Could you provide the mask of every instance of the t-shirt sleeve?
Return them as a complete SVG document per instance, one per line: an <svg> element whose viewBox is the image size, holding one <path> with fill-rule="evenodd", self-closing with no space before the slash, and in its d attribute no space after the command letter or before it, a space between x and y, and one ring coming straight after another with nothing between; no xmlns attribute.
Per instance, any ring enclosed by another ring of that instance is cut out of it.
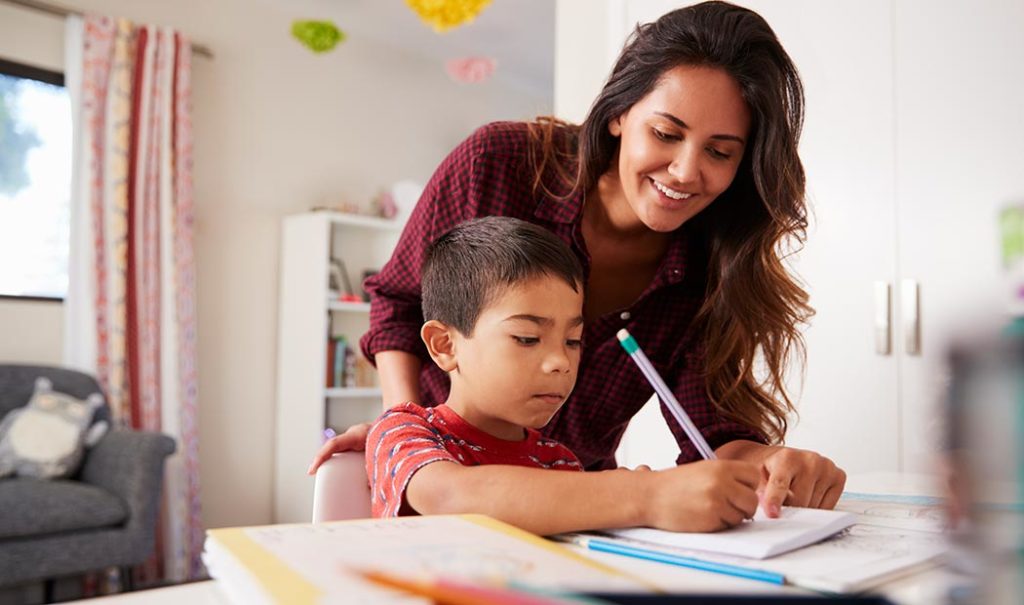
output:
<svg viewBox="0 0 1024 605"><path fill-rule="evenodd" d="M366 452L367 474L370 480L372 513L374 517L396 517L400 515L407 485L417 470L430 463L440 461L458 462L451 453L445 448L441 434L423 417L400 405L384 413L373 425L367 437Z"/></svg>

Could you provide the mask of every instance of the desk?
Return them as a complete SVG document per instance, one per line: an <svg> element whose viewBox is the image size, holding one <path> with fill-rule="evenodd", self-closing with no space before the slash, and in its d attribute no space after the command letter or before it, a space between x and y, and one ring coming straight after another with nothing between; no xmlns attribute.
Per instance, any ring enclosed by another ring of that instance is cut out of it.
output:
<svg viewBox="0 0 1024 605"><path fill-rule="evenodd" d="M583 554L656 583L672 591L698 593L763 594L808 594L804 590L792 587L781 587L755 581L709 573L573 547ZM213 580L176 586L85 600L78 603L93 605L168 605L184 603L191 605L227 605ZM967 579L945 569L935 568L884 584L878 591L900 605L931 605L945 602L950 587L962 583ZM930 476L890 473L869 473L853 476L848 480L847 491L853 492L910 495L941 495L940 490Z"/></svg>

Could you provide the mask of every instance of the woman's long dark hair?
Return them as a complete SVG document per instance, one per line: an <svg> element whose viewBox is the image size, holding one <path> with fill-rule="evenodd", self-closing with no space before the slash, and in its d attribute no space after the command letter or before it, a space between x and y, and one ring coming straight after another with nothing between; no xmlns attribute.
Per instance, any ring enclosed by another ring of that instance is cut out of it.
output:
<svg viewBox="0 0 1024 605"><path fill-rule="evenodd" d="M795 410L785 387L785 370L794 352L804 364L805 350L799 327L813 315L807 294L782 263L790 245L801 245L806 235L805 175L797 150L803 119L803 89L797 70L766 21L753 11L724 2L706 2L670 12L654 22L637 27L616 62L607 82L579 128L545 117L530 126L537 145L534 155L535 187L540 187L546 172L552 170L571 191L590 192L609 169L620 141L608 131L608 124L651 92L665 72L681 64L722 69L736 81L752 115L750 141L732 185L710 206L690 221L705 238L709 258L707 296L695 323L701 331L706 386L710 398L721 413L760 432L770 443L782 442L787 428L787 415ZM576 162L559 161L572 154Z"/></svg>

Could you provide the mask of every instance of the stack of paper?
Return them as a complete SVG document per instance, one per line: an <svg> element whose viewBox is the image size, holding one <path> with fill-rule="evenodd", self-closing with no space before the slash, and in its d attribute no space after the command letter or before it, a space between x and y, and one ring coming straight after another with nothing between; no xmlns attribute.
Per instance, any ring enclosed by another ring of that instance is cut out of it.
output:
<svg viewBox="0 0 1024 605"><path fill-rule="evenodd" d="M736 528L712 534L695 534L636 529L574 534L570 540L594 549L772 582L790 584L822 592L839 593L859 592L930 565L948 549L939 502L905 502L896 497L866 500L844 497L835 511L817 511L806 509L788 509L780 520L767 522L760 518Z"/></svg>
<svg viewBox="0 0 1024 605"><path fill-rule="evenodd" d="M217 529L208 531L203 557L211 576L235 605L339 603L426 603L430 601L368 582L360 572L375 571L408 578L441 578L494 585L511 583L546 590L620 592L649 590L631 577L515 527L478 515L355 520L332 523Z"/></svg>

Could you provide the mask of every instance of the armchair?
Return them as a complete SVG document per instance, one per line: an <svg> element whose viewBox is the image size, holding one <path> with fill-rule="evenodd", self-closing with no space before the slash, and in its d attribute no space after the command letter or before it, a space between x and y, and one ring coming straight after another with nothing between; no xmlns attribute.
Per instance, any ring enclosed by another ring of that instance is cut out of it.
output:
<svg viewBox="0 0 1024 605"><path fill-rule="evenodd" d="M143 562L153 550L165 459L175 451L175 441L167 435L151 432L113 429L92 448L86 451L82 467L75 476L57 481L21 477L0 479L0 587L114 567L132 566ZM31 396L35 379L43 375L52 381L54 389L82 399L101 390L95 379L84 373L59 367L0 364L0 416L27 403ZM97 419L110 420L110 409L106 405L95 413Z"/></svg>

